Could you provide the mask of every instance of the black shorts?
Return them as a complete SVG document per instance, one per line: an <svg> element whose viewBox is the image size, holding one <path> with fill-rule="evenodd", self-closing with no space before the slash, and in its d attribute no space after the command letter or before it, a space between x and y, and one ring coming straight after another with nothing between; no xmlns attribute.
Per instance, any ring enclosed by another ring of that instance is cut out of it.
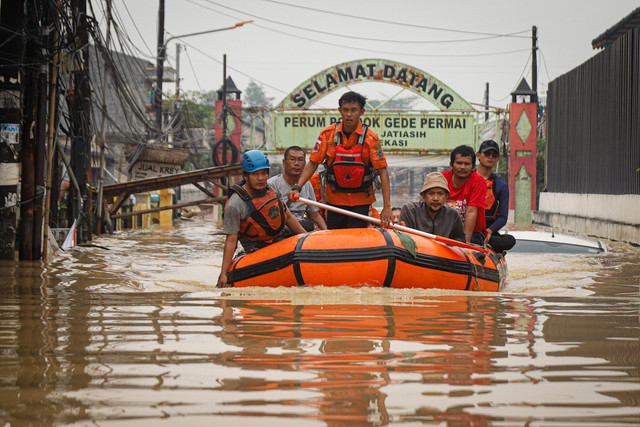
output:
<svg viewBox="0 0 640 427"><path fill-rule="evenodd" d="M359 228L366 228L370 222L365 220L356 218L329 210L327 210L327 228L330 229ZM337 205L332 205L338 208L363 215L368 216L370 205L345 206Z"/></svg>

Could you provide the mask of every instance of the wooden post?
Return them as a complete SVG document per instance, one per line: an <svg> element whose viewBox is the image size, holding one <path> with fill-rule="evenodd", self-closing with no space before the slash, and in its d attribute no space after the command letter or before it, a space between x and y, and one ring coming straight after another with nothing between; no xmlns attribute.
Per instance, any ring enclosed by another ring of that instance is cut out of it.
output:
<svg viewBox="0 0 640 427"><path fill-rule="evenodd" d="M46 117L46 76L47 72L45 60L40 53L39 44L46 43L40 29L42 22L38 22L37 17L42 16L43 21L48 15L40 3L27 4L27 32L33 35L27 42L23 63L35 65L25 67L22 129L29 129L29 132L23 132L22 139L23 151L21 181L21 195L20 218L18 230L19 260L32 260L41 258L42 232L42 207L44 192L43 184L44 176L44 137Z"/></svg>
<svg viewBox="0 0 640 427"><path fill-rule="evenodd" d="M156 92L154 95L154 104L156 115L156 124L158 132L158 141L162 140L162 100L163 78L163 64L166 51L166 47L164 43L164 28L165 6L165 0L159 0L158 19L157 51L156 85Z"/></svg>
<svg viewBox="0 0 640 427"><path fill-rule="evenodd" d="M54 47L53 58L50 70L49 105L48 139L47 148L47 177L45 183L45 190L44 233L44 237L42 249L42 257L46 260L48 253L48 239L50 216L50 212L53 206L57 206L57 201L51 197L52 189L53 166L55 138L56 108L57 87L59 52L57 48L59 41L59 35L56 29L58 25L53 25L52 38L52 44Z"/></svg>
<svg viewBox="0 0 640 427"><path fill-rule="evenodd" d="M86 0L77 0L75 14L78 22L76 30L77 34L77 47L81 48L82 68L73 71L73 88L75 92L70 108L72 125L71 158L71 165L78 182L80 194L72 187L71 194L75 200L81 199L83 208L81 212L76 208L77 203L71 204L72 216L70 220L80 218L77 230L77 242L82 243L91 240L92 226L92 216L90 187L91 183L91 128L90 124L91 100L91 91L88 72L89 62L88 37L86 7Z"/></svg>
<svg viewBox="0 0 640 427"><path fill-rule="evenodd" d="M20 219L18 225L18 260L32 260L33 227L34 217L33 211L35 192L35 141L33 129L34 123L34 110L36 106L36 71L31 67L26 67L23 83L24 92L22 121L21 128L29 130L22 133L22 167L21 174ZM35 43L32 41L28 41L26 52L35 52ZM36 59L25 56L23 62L31 62ZM28 20L32 21L33 13L27 13ZM29 31L34 31L30 21Z"/></svg>
<svg viewBox="0 0 640 427"><path fill-rule="evenodd" d="M108 68L105 61L103 78L102 99L101 135L100 144L100 160L99 181L97 197L96 218L97 223L96 232L99 236L102 232L103 200L104 170L106 166L105 156L106 140L106 119L107 115L108 77L109 77ZM111 0L106 0L107 16L106 48L109 49L110 44L111 6Z"/></svg>
<svg viewBox="0 0 640 427"><path fill-rule="evenodd" d="M37 102L38 106L37 110L35 134L35 177L36 195L34 207L34 217L32 259L41 259L43 255L43 242L49 237L43 234L44 224L45 200L45 182L46 162L47 121L48 121L47 103L48 99L47 95L48 81L48 64L43 62L40 66L40 70L38 74L37 90L38 96Z"/></svg>
<svg viewBox="0 0 640 427"><path fill-rule="evenodd" d="M532 25L532 71L531 69L532 77L532 89L534 94L531 100L532 102L537 104L538 100L537 91L537 48L538 50L537 43L537 27Z"/></svg>
<svg viewBox="0 0 640 427"><path fill-rule="evenodd" d="M173 210L164 210L159 213L159 220L160 226L167 227L172 225ZM160 207L171 206L172 204L172 195L169 189L163 189L158 192L160 197L159 204Z"/></svg>

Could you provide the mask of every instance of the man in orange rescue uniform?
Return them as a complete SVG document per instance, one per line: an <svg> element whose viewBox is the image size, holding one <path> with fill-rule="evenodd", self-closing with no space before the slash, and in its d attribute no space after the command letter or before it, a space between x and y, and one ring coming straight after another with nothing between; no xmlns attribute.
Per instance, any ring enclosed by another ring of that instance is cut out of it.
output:
<svg viewBox="0 0 640 427"><path fill-rule="evenodd" d="M383 208L380 216L384 227L392 221L390 198L390 184L386 160L378 136L361 122L360 118L365 112L366 97L356 92L346 92L339 100L339 110L342 120L323 129L304 169L297 183L292 186L289 198L299 195L300 189L312 176L320 164L326 161L327 185L325 191L326 202L336 207L363 215L367 215L371 204L375 201L374 186L375 170L380 178L383 200ZM328 229L351 228L367 228L367 221L331 211L327 211L327 222Z"/></svg>
<svg viewBox="0 0 640 427"><path fill-rule="evenodd" d="M227 201L224 208L224 223L222 233L226 235L220 275L218 279L217 287L226 287L228 283L227 273L232 261L239 240L247 254L277 241L286 224L295 235L306 232L284 203L280 200L275 192L268 186L267 181L269 177L270 163L266 155L258 150L250 150L243 154L241 163L244 180L230 187Z"/></svg>

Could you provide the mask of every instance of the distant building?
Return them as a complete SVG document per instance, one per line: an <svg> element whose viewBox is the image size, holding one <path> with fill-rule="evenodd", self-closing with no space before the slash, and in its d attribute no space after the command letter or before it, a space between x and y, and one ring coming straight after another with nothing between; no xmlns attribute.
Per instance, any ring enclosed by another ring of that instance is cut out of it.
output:
<svg viewBox="0 0 640 427"><path fill-rule="evenodd" d="M549 86L546 112L547 118L546 192L540 194L539 210L533 213L534 221L589 235L640 244L640 67L640 7L594 40L591 46L603 50L591 59L551 82Z"/></svg>
<svg viewBox="0 0 640 427"><path fill-rule="evenodd" d="M108 77L106 109L107 117L105 128L107 170L105 177L105 184L126 180L128 164L122 154L127 145L140 143L148 140L155 126L154 113L149 108L156 77L156 66L154 62L114 51L108 51L110 73ZM90 121L91 132L95 137L92 144L92 179L96 184L99 174L99 157L102 116L102 100L105 63L104 54L94 44L89 49L89 72L92 105ZM62 55L61 66L62 82L69 82L68 76L77 66L72 57ZM70 142L63 130L58 132L60 142L69 155ZM172 68L165 68L163 82L173 82L176 74ZM67 102L60 102L62 117L67 115L68 107ZM66 120L61 118L62 127L67 128Z"/></svg>

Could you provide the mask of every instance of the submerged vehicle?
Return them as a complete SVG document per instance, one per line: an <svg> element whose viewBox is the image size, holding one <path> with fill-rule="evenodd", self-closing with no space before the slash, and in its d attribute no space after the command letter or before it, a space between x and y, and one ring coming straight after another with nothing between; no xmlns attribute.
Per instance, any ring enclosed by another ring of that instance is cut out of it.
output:
<svg viewBox="0 0 640 427"><path fill-rule="evenodd" d="M553 231L508 231L505 233L514 236L516 240L516 244L509 252L549 253L575 253L596 254L607 253L606 245L602 241L595 239L591 239L563 234L558 234Z"/></svg>
<svg viewBox="0 0 640 427"><path fill-rule="evenodd" d="M229 269L229 283L235 287L258 286L363 286L405 288L433 288L478 291L498 291L505 283L507 272L504 256L487 249L444 238L430 238L383 228L358 228L316 231L291 237L249 254L241 255L234 259Z"/></svg>

